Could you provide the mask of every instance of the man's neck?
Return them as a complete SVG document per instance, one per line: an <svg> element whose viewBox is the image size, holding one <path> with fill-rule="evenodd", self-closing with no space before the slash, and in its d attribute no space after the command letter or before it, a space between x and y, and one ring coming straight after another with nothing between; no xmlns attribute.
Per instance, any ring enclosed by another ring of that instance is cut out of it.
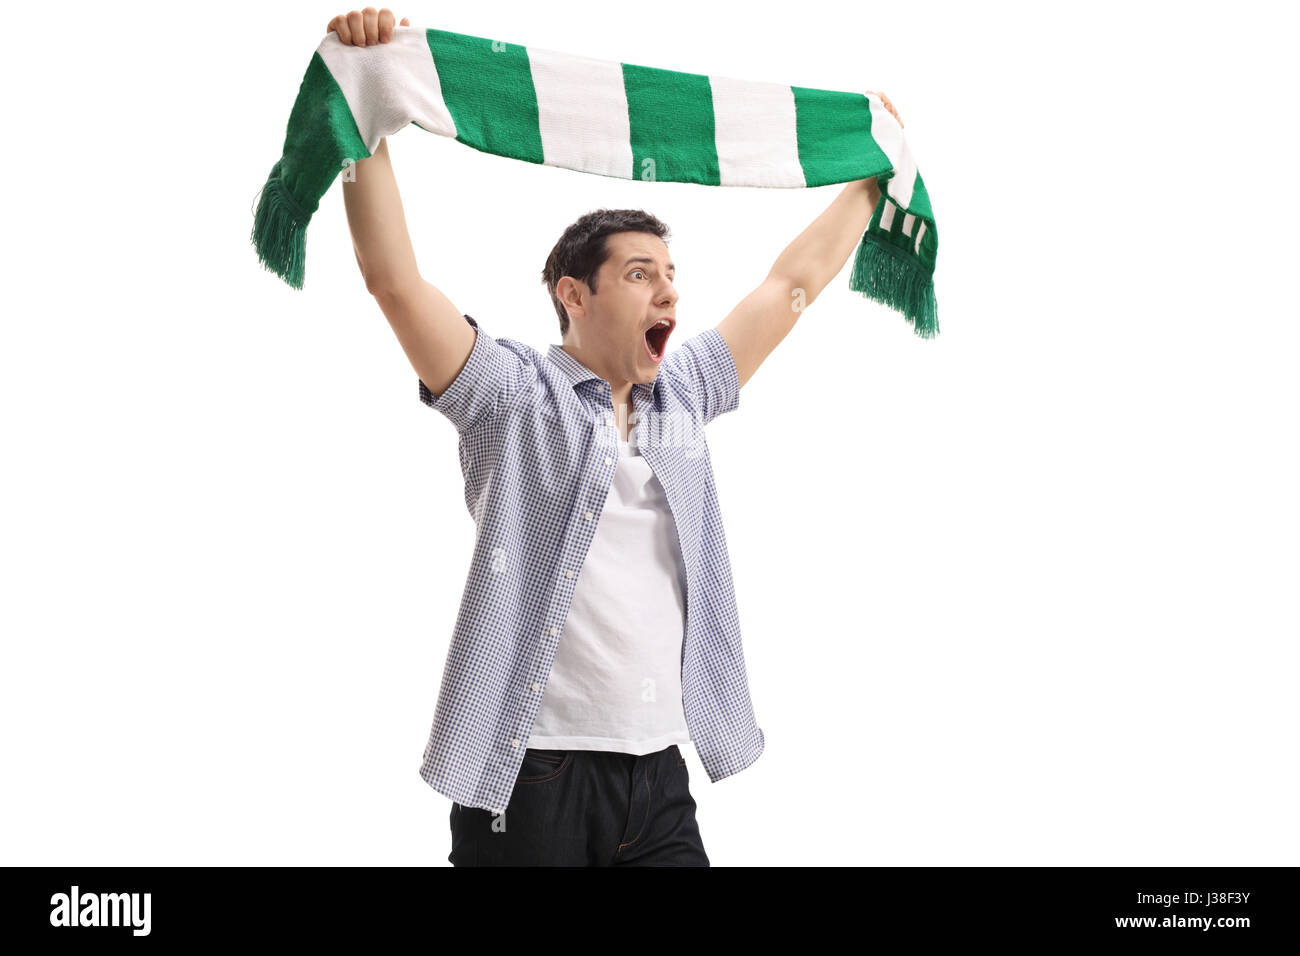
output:
<svg viewBox="0 0 1300 956"><path fill-rule="evenodd" d="M629 437L629 422L631 414L635 411L632 395L633 384L629 382L624 382L616 385L611 383L611 400L617 429L622 440L627 441ZM574 348L565 343L560 347L599 375L600 371L580 357Z"/></svg>

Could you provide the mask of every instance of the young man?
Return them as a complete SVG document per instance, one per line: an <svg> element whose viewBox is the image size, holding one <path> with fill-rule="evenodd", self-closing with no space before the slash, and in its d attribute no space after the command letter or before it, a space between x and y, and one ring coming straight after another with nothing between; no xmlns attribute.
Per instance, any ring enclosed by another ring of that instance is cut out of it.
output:
<svg viewBox="0 0 1300 956"><path fill-rule="evenodd" d="M691 742L712 782L738 772L759 758L765 743L751 706L723 524L703 427L738 405L739 391L852 254L881 195L873 179L848 184L828 209L784 250L764 280L722 322L665 351L676 327L678 295L663 222L640 210L596 210L567 227L542 272L564 340L543 354L516 340L494 338L421 276L416 265L385 140L342 187L347 215L362 275L418 375L419 399L446 416L457 429L467 508L477 524L476 541L420 776L451 800L452 862L456 865L710 865L699 835L681 744ZM391 39L393 14L367 7L330 21L343 42L367 45Z"/></svg>

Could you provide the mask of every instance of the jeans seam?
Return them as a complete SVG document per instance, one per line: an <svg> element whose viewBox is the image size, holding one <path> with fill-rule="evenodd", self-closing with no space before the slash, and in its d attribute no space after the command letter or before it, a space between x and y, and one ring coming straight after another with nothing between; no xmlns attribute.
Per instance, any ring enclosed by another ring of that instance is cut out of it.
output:
<svg viewBox="0 0 1300 956"><path fill-rule="evenodd" d="M622 849L638 841L644 831L646 823L650 817L652 811L651 798L652 797L648 780L648 769L644 774L644 779L647 792L647 804L641 827L636 836L629 842L620 844L616 853L621 853Z"/></svg>

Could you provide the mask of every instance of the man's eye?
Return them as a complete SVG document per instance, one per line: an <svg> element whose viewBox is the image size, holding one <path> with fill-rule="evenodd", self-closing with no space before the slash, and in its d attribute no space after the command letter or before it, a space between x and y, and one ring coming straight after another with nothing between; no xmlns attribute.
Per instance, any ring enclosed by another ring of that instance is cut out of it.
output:
<svg viewBox="0 0 1300 956"><path fill-rule="evenodd" d="M637 269L639 270L634 270L634 274L640 273L640 274L644 275L645 273L641 270Z"/></svg>

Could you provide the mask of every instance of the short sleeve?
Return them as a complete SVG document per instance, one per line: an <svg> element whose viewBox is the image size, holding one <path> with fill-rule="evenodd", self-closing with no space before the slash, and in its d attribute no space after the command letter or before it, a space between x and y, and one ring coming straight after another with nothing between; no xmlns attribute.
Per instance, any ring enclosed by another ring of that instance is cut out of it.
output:
<svg viewBox="0 0 1300 956"><path fill-rule="evenodd" d="M422 402L446 416L461 434L468 433L489 420L492 413L506 402L524 381L524 362L516 353L503 346L481 328L471 316L465 314L466 321L476 329L476 339L465 366L442 394L437 396L419 379L419 397Z"/></svg>
<svg viewBox="0 0 1300 956"><path fill-rule="evenodd" d="M719 415L735 410L738 406L740 389L738 372L731 352L719 330L715 327L705 330L688 339L665 359L665 363L684 388L686 398L705 425Z"/></svg>

